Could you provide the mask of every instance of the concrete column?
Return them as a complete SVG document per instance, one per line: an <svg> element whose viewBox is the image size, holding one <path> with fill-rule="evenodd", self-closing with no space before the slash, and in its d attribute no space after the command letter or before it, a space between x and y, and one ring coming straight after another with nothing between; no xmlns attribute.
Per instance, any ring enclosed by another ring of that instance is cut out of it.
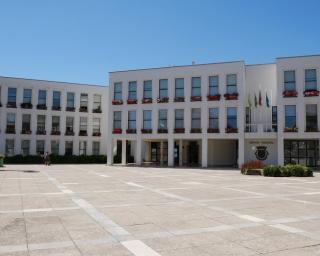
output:
<svg viewBox="0 0 320 256"><path fill-rule="evenodd" d="M179 142L179 166L182 166L183 164L183 140L180 139Z"/></svg>
<svg viewBox="0 0 320 256"><path fill-rule="evenodd" d="M284 163L284 139L282 138L278 138L278 153L277 151L278 155L278 165L283 165Z"/></svg>
<svg viewBox="0 0 320 256"><path fill-rule="evenodd" d="M238 166L240 169L240 167L244 162L244 138L239 138L238 141Z"/></svg>
<svg viewBox="0 0 320 256"><path fill-rule="evenodd" d="M122 158L121 162L123 166L124 165L126 164L126 141L124 138L122 141Z"/></svg>
<svg viewBox="0 0 320 256"><path fill-rule="evenodd" d="M202 140L202 166L203 168L207 168L208 166L208 139L205 137L203 137Z"/></svg>
<svg viewBox="0 0 320 256"><path fill-rule="evenodd" d="M108 140L107 156L107 165L112 165L113 163L113 139L111 138L109 139Z"/></svg>
<svg viewBox="0 0 320 256"><path fill-rule="evenodd" d="M174 139L172 138L168 138L168 166L172 167L173 165L174 167Z"/></svg>
<svg viewBox="0 0 320 256"><path fill-rule="evenodd" d="M160 144L160 165L162 166L164 161L163 158L163 141L161 141Z"/></svg>
<svg viewBox="0 0 320 256"><path fill-rule="evenodd" d="M151 160L151 142L147 141L145 143L145 150L146 148L145 153L146 151L145 155L145 158L146 162L150 162Z"/></svg>
<svg viewBox="0 0 320 256"><path fill-rule="evenodd" d="M141 139L137 139L136 142L136 165L141 165L141 157L142 145L142 141Z"/></svg>

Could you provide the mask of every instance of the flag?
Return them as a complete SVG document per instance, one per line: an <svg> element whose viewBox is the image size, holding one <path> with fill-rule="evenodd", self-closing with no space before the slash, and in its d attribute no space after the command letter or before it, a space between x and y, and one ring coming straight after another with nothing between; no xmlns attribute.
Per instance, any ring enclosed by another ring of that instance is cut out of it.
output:
<svg viewBox="0 0 320 256"><path fill-rule="evenodd" d="M252 104L250 94L248 96L248 107L251 108L252 106Z"/></svg>
<svg viewBox="0 0 320 256"><path fill-rule="evenodd" d="M259 89L259 106L262 106L262 100L261 91Z"/></svg>
<svg viewBox="0 0 320 256"><path fill-rule="evenodd" d="M266 94L266 105L269 109L270 105L269 99L267 93L267 91Z"/></svg>
<svg viewBox="0 0 320 256"><path fill-rule="evenodd" d="M254 96L254 102L256 108L258 104L256 93Z"/></svg>

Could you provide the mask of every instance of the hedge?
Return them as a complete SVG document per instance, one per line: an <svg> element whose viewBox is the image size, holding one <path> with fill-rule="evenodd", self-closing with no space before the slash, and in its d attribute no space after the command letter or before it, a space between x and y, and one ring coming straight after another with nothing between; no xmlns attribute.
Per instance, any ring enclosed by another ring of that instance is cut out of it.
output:
<svg viewBox="0 0 320 256"><path fill-rule="evenodd" d="M281 166L275 166L271 165L263 169L263 174L264 176L275 177L289 177L293 176L298 177L312 177L313 175L313 171L308 167L301 165L296 164L298 165L287 164L289 165Z"/></svg>
<svg viewBox="0 0 320 256"><path fill-rule="evenodd" d="M94 156L96 155L89 156L81 155L82 156L70 155L51 155L50 158L52 164L103 164L107 163L107 156L103 155ZM6 164L43 164L44 162L43 158L39 155L32 155L24 156L20 155L16 155L14 156L6 156L4 160L5 165Z"/></svg>

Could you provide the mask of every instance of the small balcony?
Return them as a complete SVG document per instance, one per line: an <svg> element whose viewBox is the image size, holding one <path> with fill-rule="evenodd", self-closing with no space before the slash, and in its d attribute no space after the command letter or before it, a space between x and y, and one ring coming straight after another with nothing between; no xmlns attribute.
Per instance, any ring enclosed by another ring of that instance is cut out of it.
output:
<svg viewBox="0 0 320 256"><path fill-rule="evenodd" d="M94 132L93 131L92 136L97 137L101 137L101 132Z"/></svg>
<svg viewBox="0 0 320 256"><path fill-rule="evenodd" d="M142 104L151 104L153 102L152 98L143 98L142 100Z"/></svg>
<svg viewBox="0 0 320 256"><path fill-rule="evenodd" d="M29 135L32 134L32 130L31 132L30 128L25 128L21 130L21 134Z"/></svg>
<svg viewBox="0 0 320 256"><path fill-rule="evenodd" d="M88 134L86 130L80 130L79 132L79 136L88 136Z"/></svg>
<svg viewBox="0 0 320 256"><path fill-rule="evenodd" d="M168 133L168 129L162 128L160 128L156 131L160 134L164 134Z"/></svg>
<svg viewBox="0 0 320 256"><path fill-rule="evenodd" d="M82 106L79 108L79 112L88 112L88 107L86 106Z"/></svg>
<svg viewBox="0 0 320 256"><path fill-rule="evenodd" d="M137 133L136 129L127 129L126 132L128 134L136 134Z"/></svg>
<svg viewBox="0 0 320 256"><path fill-rule="evenodd" d="M285 98L298 97L298 92L295 90L286 90L284 91L283 92L283 97Z"/></svg>
<svg viewBox="0 0 320 256"><path fill-rule="evenodd" d="M30 103L21 103L20 106L21 108L26 109L32 109L33 105Z"/></svg>
<svg viewBox="0 0 320 256"><path fill-rule="evenodd" d="M66 130L65 135L66 136L74 136L75 134L73 130Z"/></svg>
<svg viewBox="0 0 320 256"><path fill-rule="evenodd" d="M97 108L96 108L92 110L92 113L102 113L101 107Z"/></svg>
<svg viewBox="0 0 320 256"><path fill-rule="evenodd" d="M288 133L297 133L298 131L298 127L285 127L283 131L283 132Z"/></svg>
<svg viewBox="0 0 320 256"><path fill-rule="evenodd" d="M174 102L184 102L185 100L185 98L183 97L175 97L174 100Z"/></svg>
<svg viewBox="0 0 320 256"><path fill-rule="evenodd" d="M15 130L15 126L8 125L6 128L6 134L15 134L16 133Z"/></svg>
<svg viewBox="0 0 320 256"><path fill-rule="evenodd" d="M220 132L219 128L208 128L207 131L207 133L220 133Z"/></svg>
<svg viewBox="0 0 320 256"><path fill-rule="evenodd" d="M58 130L52 130L51 133L51 135L58 135L56 136L61 135L61 132Z"/></svg>
<svg viewBox="0 0 320 256"><path fill-rule="evenodd" d="M66 107L66 111L69 112L75 112L75 107Z"/></svg>
<svg viewBox="0 0 320 256"><path fill-rule="evenodd" d="M59 106L52 106L52 110L55 111L61 111L61 107Z"/></svg>
<svg viewBox="0 0 320 256"><path fill-rule="evenodd" d="M46 131L43 129L37 129L36 134L39 135L46 135Z"/></svg>
<svg viewBox="0 0 320 256"><path fill-rule="evenodd" d="M40 110L47 110L47 108L46 104L37 104L37 109Z"/></svg>
<svg viewBox="0 0 320 256"><path fill-rule="evenodd" d="M305 90L304 93L304 97L314 97L319 96L319 91L317 90Z"/></svg>
<svg viewBox="0 0 320 256"><path fill-rule="evenodd" d="M221 95L219 94L215 94L217 95L208 95L207 98L208 101L219 101L221 97Z"/></svg>
<svg viewBox="0 0 320 256"><path fill-rule="evenodd" d="M16 107L16 102L7 102L7 108L16 108L17 106Z"/></svg>
<svg viewBox="0 0 320 256"><path fill-rule="evenodd" d="M123 100L118 100L114 99L113 101L112 99L112 105L122 105L123 104Z"/></svg>
<svg viewBox="0 0 320 256"><path fill-rule="evenodd" d="M201 133L202 131L202 129L200 128L191 128L190 133Z"/></svg>
<svg viewBox="0 0 320 256"><path fill-rule="evenodd" d="M185 128L175 128L174 131L174 133L181 134L181 133L185 133Z"/></svg>
<svg viewBox="0 0 320 256"><path fill-rule="evenodd" d="M257 138L261 137L266 138L276 138L277 128L277 124L265 123L261 123L259 124L246 124L244 129L246 138Z"/></svg>
<svg viewBox="0 0 320 256"><path fill-rule="evenodd" d="M113 134L122 134L122 129L120 128L114 128L113 130Z"/></svg>
<svg viewBox="0 0 320 256"><path fill-rule="evenodd" d="M128 99L127 102L128 105L137 104L137 99Z"/></svg>
<svg viewBox="0 0 320 256"><path fill-rule="evenodd" d="M237 100L239 95L238 93L228 93L224 94L225 101L226 100Z"/></svg>
<svg viewBox="0 0 320 256"><path fill-rule="evenodd" d="M161 97L163 98L158 98L157 101L157 103L168 103L169 102L169 98L167 97Z"/></svg>
<svg viewBox="0 0 320 256"><path fill-rule="evenodd" d="M231 134L232 133L238 133L238 128L229 128L231 127L227 128L229 127L225 128L225 133Z"/></svg>
<svg viewBox="0 0 320 256"><path fill-rule="evenodd" d="M191 96L190 101L192 102L201 101L202 99L202 97L200 96Z"/></svg>
<svg viewBox="0 0 320 256"><path fill-rule="evenodd" d="M141 133L146 134L151 134L152 133L152 129L141 129Z"/></svg>

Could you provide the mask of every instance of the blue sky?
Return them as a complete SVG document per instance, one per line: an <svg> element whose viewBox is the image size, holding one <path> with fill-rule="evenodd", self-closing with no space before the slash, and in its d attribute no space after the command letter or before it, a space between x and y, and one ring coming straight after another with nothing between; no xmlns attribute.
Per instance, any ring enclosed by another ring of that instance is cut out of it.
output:
<svg viewBox="0 0 320 256"><path fill-rule="evenodd" d="M0 75L107 85L109 71L162 66L191 64L193 60L197 63L203 63L236 60L245 60L248 64L273 62L275 57L282 56L320 54L320 1L314 0L297 1L293 0L233 0L196 0L192 1L184 0L54 0L49 1L37 0L0 0Z"/></svg>

